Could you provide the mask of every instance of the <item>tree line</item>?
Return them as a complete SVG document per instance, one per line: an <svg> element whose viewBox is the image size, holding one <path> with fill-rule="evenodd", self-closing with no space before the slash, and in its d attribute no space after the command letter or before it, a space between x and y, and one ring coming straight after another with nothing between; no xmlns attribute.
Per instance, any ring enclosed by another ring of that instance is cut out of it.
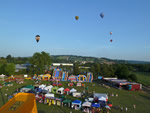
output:
<svg viewBox="0 0 150 113"><path fill-rule="evenodd" d="M0 59L0 74L12 75L13 74L28 74L32 75L36 73L37 74L42 74L47 72L51 72L52 75L53 71L54 70L50 70L51 63L54 62L49 53L42 51L43 52L38 52L34 53L32 57L13 57L10 55L9 54L6 58L2 57ZM87 72L92 72L94 76L94 78L97 78L98 76L111 77L117 77L121 79L126 79L130 80L137 81L137 78L135 74L132 74L129 72L134 71L139 71L150 72L150 64L113 64L111 65L99 63L87 63L83 65L82 66L80 62L75 62L73 68L60 66L62 69L69 72L69 74L73 74L76 75L80 74L84 74ZM19 72L15 72L15 64L32 64L25 67L27 67L27 69L25 70L20 70ZM85 69L83 68L79 68L79 66L88 67L90 67Z"/></svg>
<svg viewBox="0 0 150 113"><path fill-rule="evenodd" d="M128 65L124 64L114 64L110 65L106 64L95 63L92 63L84 65L90 67L88 70L88 71L93 73L95 79L99 77L97 76L110 77L116 77L122 79L127 79L133 81L137 81L137 78L135 74L130 74L130 71ZM84 73L85 70L87 73L87 69L83 70L82 70L78 68L79 66L78 62L77 64L76 62L74 65L74 74L76 75L82 73Z"/></svg>

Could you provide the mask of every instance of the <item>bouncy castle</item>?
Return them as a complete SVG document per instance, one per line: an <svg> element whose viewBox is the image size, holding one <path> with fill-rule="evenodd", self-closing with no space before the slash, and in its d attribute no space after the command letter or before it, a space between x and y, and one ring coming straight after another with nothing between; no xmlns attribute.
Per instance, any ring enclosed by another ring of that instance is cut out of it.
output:
<svg viewBox="0 0 150 113"><path fill-rule="evenodd" d="M75 75L71 75L68 77L68 81L72 82L76 82L77 81L77 77Z"/></svg>
<svg viewBox="0 0 150 113"><path fill-rule="evenodd" d="M54 80L65 81L67 81L68 77L68 72L63 72L62 69L58 69L58 68L54 70L53 77Z"/></svg>
<svg viewBox="0 0 150 113"><path fill-rule="evenodd" d="M63 75L62 70L62 69L57 68L57 69L54 70L53 75L53 79L56 80L61 80L62 78L62 73Z"/></svg>
<svg viewBox="0 0 150 113"><path fill-rule="evenodd" d="M68 72L63 72L62 75L62 81L67 81L68 77Z"/></svg>
<svg viewBox="0 0 150 113"><path fill-rule="evenodd" d="M93 74L89 72L88 74L87 72L87 82L92 82L93 80Z"/></svg>
<svg viewBox="0 0 150 113"><path fill-rule="evenodd" d="M87 81L87 77L84 75L78 75L77 77L77 81L82 82L86 82Z"/></svg>

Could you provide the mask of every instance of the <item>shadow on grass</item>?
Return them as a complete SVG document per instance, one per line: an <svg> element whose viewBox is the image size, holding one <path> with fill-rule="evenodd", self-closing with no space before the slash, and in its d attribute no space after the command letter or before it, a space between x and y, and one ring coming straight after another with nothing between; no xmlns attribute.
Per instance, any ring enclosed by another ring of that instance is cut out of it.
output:
<svg viewBox="0 0 150 113"><path fill-rule="evenodd" d="M38 109L38 113L45 113L45 111L39 110Z"/></svg>
<svg viewBox="0 0 150 113"><path fill-rule="evenodd" d="M148 100L150 100L150 96L140 95L142 97Z"/></svg>
<svg viewBox="0 0 150 113"><path fill-rule="evenodd" d="M2 98L3 106L5 103L5 101L1 90L0 88L0 93Z"/></svg>

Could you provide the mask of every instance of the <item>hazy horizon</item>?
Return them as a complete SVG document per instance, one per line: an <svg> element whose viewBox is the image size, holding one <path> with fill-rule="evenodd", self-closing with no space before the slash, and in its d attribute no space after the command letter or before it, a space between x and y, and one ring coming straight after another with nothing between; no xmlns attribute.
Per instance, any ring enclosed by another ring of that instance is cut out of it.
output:
<svg viewBox="0 0 150 113"><path fill-rule="evenodd" d="M88 57L101 58L105 58L113 60L124 60L133 61L137 61L150 62L150 61L142 60L128 59L115 59L107 57L103 57L89 56L80 55L70 54L71 55L67 54L63 54L65 55L60 54L60 55L56 54L54 55L49 53L51 57L52 56L58 56L56 55L61 56L62 55L63 56L72 56L70 55L75 56ZM11 55L11 57L32 57L32 55L30 56L13 56L10 54L9 54L5 56L0 56L0 57L4 57L5 58L9 55ZM46 52L46 51L45 50L45 52Z"/></svg>

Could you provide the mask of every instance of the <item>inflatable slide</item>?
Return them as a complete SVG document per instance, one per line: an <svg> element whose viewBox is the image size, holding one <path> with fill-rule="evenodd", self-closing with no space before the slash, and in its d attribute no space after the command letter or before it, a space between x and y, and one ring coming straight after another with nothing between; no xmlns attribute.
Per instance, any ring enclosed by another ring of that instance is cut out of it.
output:
<svg viewBox="0 0 150 113"><path fill-rule="evenodd" d="M16 96L11 99L4 105L0 108L0 113L37 113L37 108L36 104L35 95L30 93L18 93Z"/></svg>

